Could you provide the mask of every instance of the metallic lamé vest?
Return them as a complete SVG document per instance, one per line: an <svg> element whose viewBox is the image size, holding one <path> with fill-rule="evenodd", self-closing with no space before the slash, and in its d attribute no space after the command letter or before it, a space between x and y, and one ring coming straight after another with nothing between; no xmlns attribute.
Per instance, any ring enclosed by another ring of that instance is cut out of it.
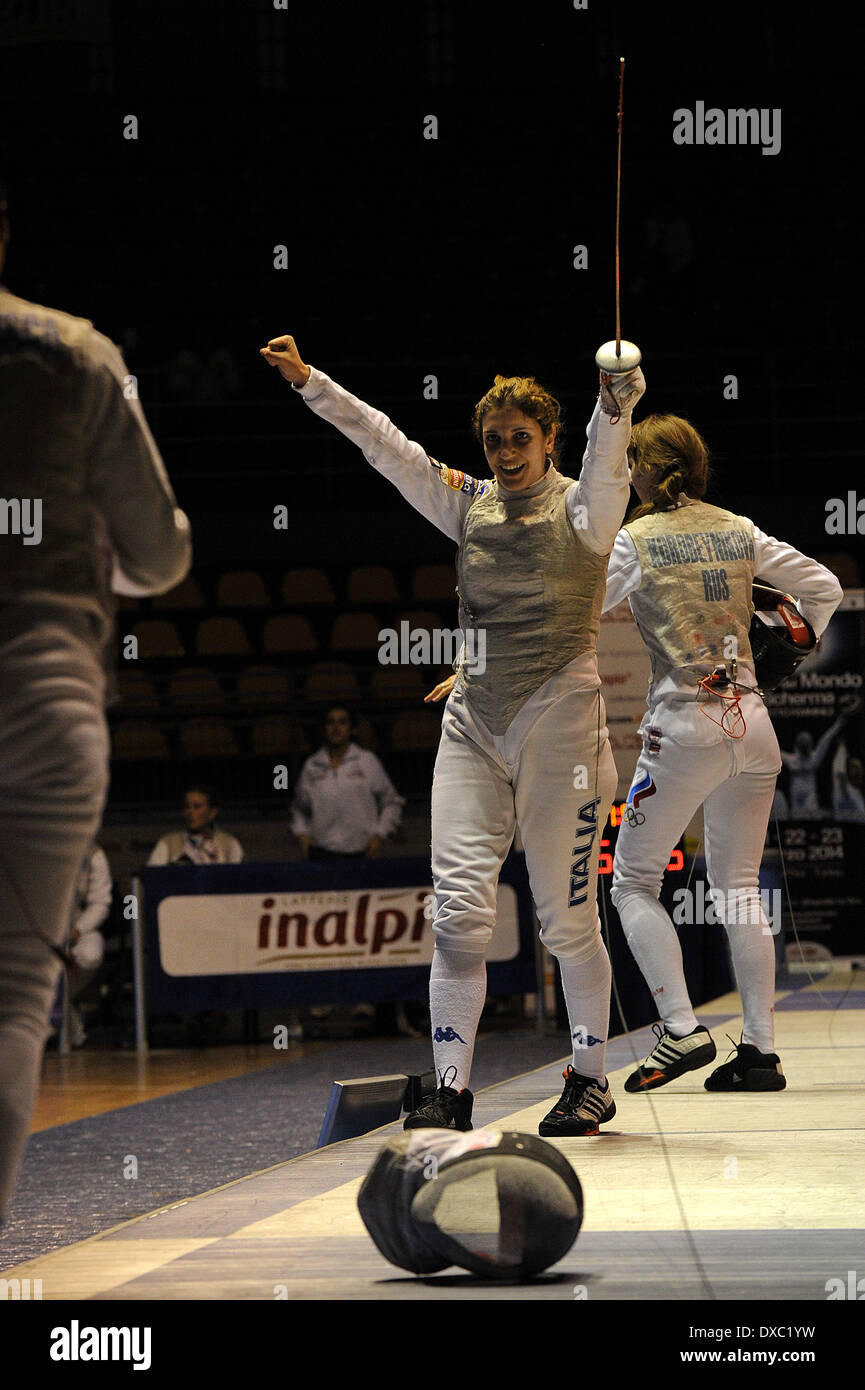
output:
<svg viewBox="0 0 865 1390"><path fill-rule="evenodd" d="M671 670L689 666L714 667L736 655L739 663L753 665L748 633L753 609L751 597L754 568L753 531L745 518L703 502L687 500L674 510L647 514L625 526L636 547L642 573L641 588L629 597L634 617L650 654L653 683L661 679ZM735 637L735 645L726 640Z"/></svg>
<svg viewBox="0 0 865 1390"><path fill-rule="evenodd" d="M516 495L503 495L496 484L469 506L457 560L460 620L471 655L469 632L480 629L485 633L485 669L482 673L464 664L460 680L473 708L494 735L502 735L522 706L548 678L583 653L596 648L609 555L596 555L577 536L566 514L565 497L574 482L551 467L541 481Z"/></svg>
<svg viewBox="0 0 865 1390"><path fill-rule="evenodd" d="M44 499L41 543L27 546L19 540L0 540L0 602L40 601L89 611L104 640L117 602L109 592L110 563L96 541L101 529L88 490L95 410L101 398L95 393L91 341L94 332L91 322L20 300L0 288L0 476L4 495Z"/></svg>

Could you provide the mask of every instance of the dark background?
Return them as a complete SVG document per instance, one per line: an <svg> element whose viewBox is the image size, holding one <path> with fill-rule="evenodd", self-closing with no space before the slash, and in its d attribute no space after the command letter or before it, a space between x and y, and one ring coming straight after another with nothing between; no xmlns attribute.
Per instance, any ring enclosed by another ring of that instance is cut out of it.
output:
<svg viewBox="0 0 865 1390"><path fill-rule="evenodd" d="M468 427L473 406L498 372L534 374L560 397L567 413L564 471L576 473L596 392L595 347L614 335L613 261L618 53L627 56L624 139L622 331L641 346L649 389L641 410L682 413L705 433L715 462L710 499L751 516L761 528L829 561L847 585L861 583L855 537L826 535L826 501L858 486L861 425L860 204L860 79L854 51L859 12L850 6L639 4L543 0L517 5L439 0L235 4L0 2L0 166L9 182L13 234L4 279L16 293L88 317L123 346L179 498L193 521L197 572L248 565L317 564L343 574L352 564L452 560L454 547L367 467L356 449L307 410L256 352L269 335L293 332L305 359L384 411L434 455L468 471L486 472ZM675 146L674 110L705 106L782 108L781 153L764 156L758 146ZM189 400L172 388L169 367L179 350L229 350L238 379L211 401ZM275 533L271 508L288 504L294 525ZM290 269L273 269L273 246L288 246ZM588 270L572 268L574 245L588 246ZM424 117L438 116L438 140L423 139ZM723 399L726 375L737 375L739 399ZM138 140L123 139L125 116L138 117ZM426 375L438 377L439 399L423 399Z"/></svg>

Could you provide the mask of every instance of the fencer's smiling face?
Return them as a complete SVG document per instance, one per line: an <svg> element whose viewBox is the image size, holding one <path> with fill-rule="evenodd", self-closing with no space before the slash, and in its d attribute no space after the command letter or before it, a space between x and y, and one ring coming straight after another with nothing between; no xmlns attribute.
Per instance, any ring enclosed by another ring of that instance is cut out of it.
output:
<svg viewBox="0 0 865 1390"><path fill-rule="evenodd" d="M490 409L483 418L482 431L484 450L488 465L501 487L514 492L528 488L543 478L547 468L546 454L551 451L555 435L553 430L545 437L538 422L514 407Z"/></svg>

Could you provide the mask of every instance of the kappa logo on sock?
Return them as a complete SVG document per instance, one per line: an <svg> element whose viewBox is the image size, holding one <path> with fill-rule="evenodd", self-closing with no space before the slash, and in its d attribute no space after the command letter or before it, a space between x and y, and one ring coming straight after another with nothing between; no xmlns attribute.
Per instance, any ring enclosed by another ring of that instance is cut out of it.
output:
<svg viewBox="0 0 865 1390"><path fill-rule="evenodd" d="M606 1040L595 1037L581 1027L577 1027L572 1034L574 1045L581 1048L587 1048L604 1042Z"/></svg>
<svg viewBox="0 0 865 1390"><path fill-rule="evenodd" d="M437 1043L457 1041L466 1046L465 1040L449 1025L444 1028L440 1026L436 1028L433 1037L433 1041Z"/></svg>

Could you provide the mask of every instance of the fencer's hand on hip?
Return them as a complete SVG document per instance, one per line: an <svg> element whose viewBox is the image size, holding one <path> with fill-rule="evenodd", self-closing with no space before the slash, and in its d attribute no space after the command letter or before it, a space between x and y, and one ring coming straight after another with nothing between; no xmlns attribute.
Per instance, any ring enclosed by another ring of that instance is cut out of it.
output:
<svg viewBox="0 0 865 1390"><path fill-rule="evenodd" d="M302 360L298 352L295 340L289 335L282 335L269 340L267 347L260 349L260 354L271 365L277 367L281 375L293 385L302 386L309 380L310 368Z"/></svg>
<svg viewBox="0 0 865 1390"><path fill-rule="evenodd" d="M424 703L439 702L448 697L453 689L456 679L456 675L454 675L437 684L424 698Z"/></svg>

